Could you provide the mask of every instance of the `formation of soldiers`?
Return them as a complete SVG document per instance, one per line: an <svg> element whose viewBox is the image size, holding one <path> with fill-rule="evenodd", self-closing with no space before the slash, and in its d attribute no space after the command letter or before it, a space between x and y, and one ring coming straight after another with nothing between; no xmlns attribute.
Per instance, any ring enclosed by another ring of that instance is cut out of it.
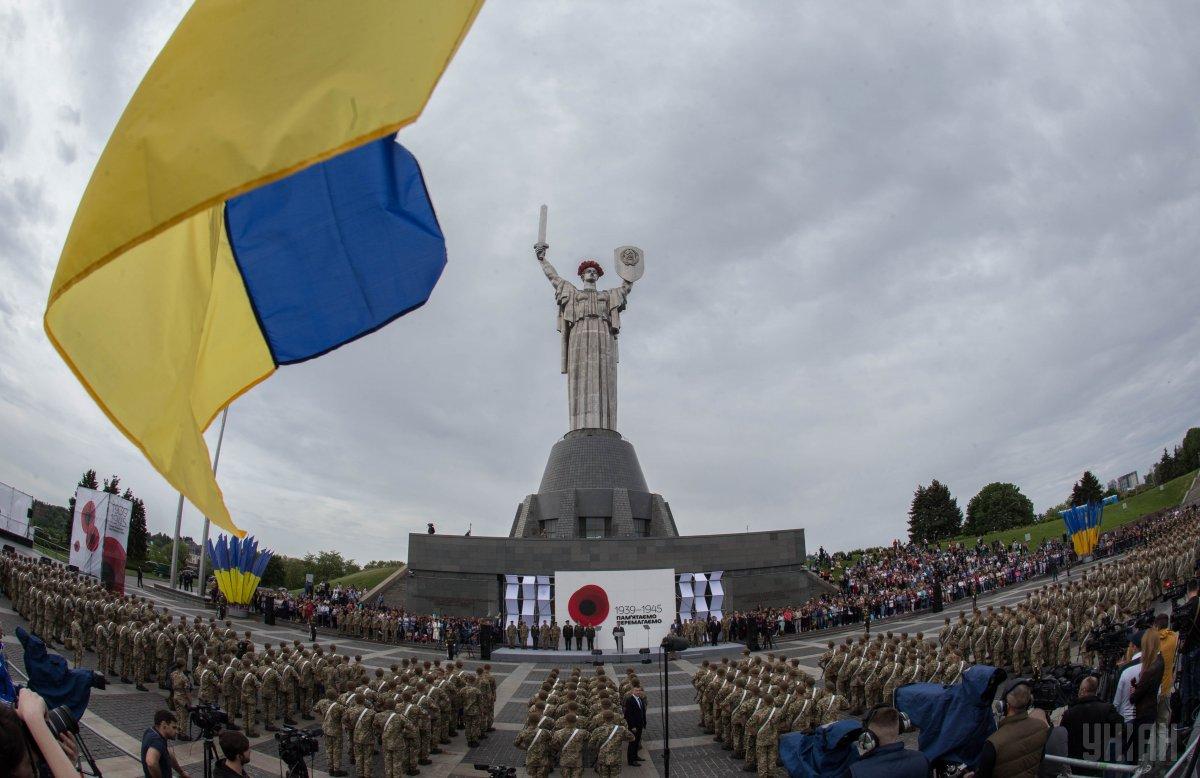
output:
<svg viewBox="0 0 1200 778"><path fill-rule="evenodd" d="M344 776L343 759L347 748L359 778L372 775L373 753L382 753L384 778L419 774L418 765L431 765L430 755L440 753L458 731L465 730L469 747L475 747L494 730L493 720L497 684L486 664L473 671L465 669L461 662L446 663L405 659L387 671L378 668L369 681L364 673L354 675L348 683L332 685L316 706L322 721L331 776Z"/></svg>
<svg viewBox="0 0 1200 778"><path fill-rule="evenodd" d="M580 778L586 766L594 766L601 777L620 775L629 743L635 740L634 734L627 728L623 714L625 698L642 685L636 674L631 668L617 684L600 668L586 675L576 667L564 676L558 669L551 670L539 689L528 702L528 717L516 740L516 747L526 752L526 769L531 778L546 778L556 766L563 778Z"/></svg>
<svg viewBox="0 0 1200 778"><path fill-rule="evenodd" d="M882 704L891 704L896 688L914 681L954 685L972 663L987 663L1020 675L1040 673L1046 667L1069 664L1076 656L1093 666L1095 658L1081 646L1089 631L1106 623L1119 623L1148 608L1163 594L1165 582L1184 582L1195 574L1200 528L1195 512L1184 511L1157 522L1144 545L1117 560L1098 565L1070 583L1049 583L1029 593L1021 604L960 613L957 622L947 618L935 641L922 634L884 633L845 638L839 646L832 640L818 662L822 675L820 682L799 668L797 659L743 655L740 661L705 662L693 678L701 713L701 726L735 758L746 759L745 770L773 776L778 736L791 731L805 732Z"/></svg>
<svg viewBox="0 0 1200 778"><path fill-rule="evenodd" d="M1020 675L1040 674L1044 667L1069 664L1074 658L1094 667L1097 657L1083 645L1089 632L1106 624L1118 624L1152 607L1164 590L1164 582L1184 582L1195 574L1196 544L1200 534L1194 513L1182 512L1157 524L1148 542L1119 559L1093 567L1073 582L1048 584L1026 595L1025 601L1015 606L975 608L969 617L961 611L956 623L947 618L938 639L942 646L973 663L986 663Z"/></svg>
<svg viewBox="0 0 1200 778"><path fill-rule="evenodd" d="M167 690L168 703L181 722L188 722L190 708L197 702L218 706L251 737L260 737L259 724L271 732L303 720L322 720L331 776L345 776L343 755L346 748L359 776L371 776L374 753L383 754L384 776L416 775L457 731L464 730L472 747L494 730L493 717L497 685L487 664L471 672L458 663L409 660L369 674L361 658L338 653L337 645L304 647L301 642L255 645L248 630L239 637L228 621L176 618L143 597L115 595L92 580L58 566L38 564L14 555L0 555L0 584L16 610L51 648L58 642L72 652L76 667L83 665L86 649L95 652L95 670L146 691L148 682Z"/></svg>
<svg viewBox="0 0 1200 778"><path fill-rule="evenodd" d="M742 770L762 776L775 776L778 763L778 740L781 734L793 731L806 731L815 726L840 719L848 706L845 696L825 688L800 667L797 659L786 660L773 654L751 656L747 650L739 661L724 658L718 662L704 661L692 680L700 710L700 725L735 759L745 760Z"/></svg>

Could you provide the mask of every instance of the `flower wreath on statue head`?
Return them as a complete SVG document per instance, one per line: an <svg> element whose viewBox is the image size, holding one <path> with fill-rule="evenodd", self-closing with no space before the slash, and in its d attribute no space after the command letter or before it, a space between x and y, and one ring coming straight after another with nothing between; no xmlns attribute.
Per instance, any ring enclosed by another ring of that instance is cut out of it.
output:
<svg viewBox="0 0 1200 778"><path fill-rule="evenodd" d="M577 275L582 277L585 270L589 268L594 269L598 278L603 276L604 272L599 263L594 260L588 259L581 262L578 268Z"/></svg>

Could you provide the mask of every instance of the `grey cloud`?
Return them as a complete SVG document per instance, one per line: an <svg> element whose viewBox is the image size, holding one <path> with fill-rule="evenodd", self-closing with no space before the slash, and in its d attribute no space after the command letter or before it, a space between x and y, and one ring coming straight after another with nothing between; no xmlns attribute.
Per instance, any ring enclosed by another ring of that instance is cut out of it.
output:
<svg viewBox="0 0 1200 778"><path fill-rule="evenodd" d="M68 105L63 105L59 107L57 114L60 120L68 124L75 125L79 125L81 121L81 114L78 108Z"/></svg>
<svg viewBox="0 0 1200 778"><path fill-rule="evenodd" d="M404 556L405 534L433 521L445 531L504 534L520 498L536 488L547 452L567 426L552 295L531 254L538 204L550 203L550 258L564 274L589 255L611 268L611 248L630 241L646 248L649 266L622 320L620 429L635 444L651 487L665 495L685 533L804 525L813 543L839 549L903 536L911 490L935 477L950 484L962 504L992 479L1016 481L1041 509L1062 499L1085 466L1107 478L1148 465L1195 420L1191 399L1200 376L1192 278L1200 232L1198 78L1200 10L1182 6L971 8L939 4L801 5L748 14L744 3L708 4L682 25L672 9L637 4L487 5L419 122L400 136L421 162L450 246L451 260L430 304L380 332L313 362L287 368L234 404L219 476L235 515L268 544L290 553L335 546L360 559ZM107 456L143 484L160 529L174 516L173 496L88 404L46 348L29 344L49 365L35 372L20 428L40 454L12 471L44 468L62 482ZM139 20L83 5L65 33L79 38L72 74L81 93L80 169L90 164L158 44L169 34L170 7ZM16 305L22 331L36 338L38 305ZM65 236L69 212L42 224ZM131 44L136 56L120 56L111 35Z"/></svg>
<svg viewBox="0 0 1200 778"><path fill-rule="evenodd" d="M75 146L66 142L61 136L56 138L56 153L61 162L65 165L69 165L73 163L77 156L77 151Z"/></svg>

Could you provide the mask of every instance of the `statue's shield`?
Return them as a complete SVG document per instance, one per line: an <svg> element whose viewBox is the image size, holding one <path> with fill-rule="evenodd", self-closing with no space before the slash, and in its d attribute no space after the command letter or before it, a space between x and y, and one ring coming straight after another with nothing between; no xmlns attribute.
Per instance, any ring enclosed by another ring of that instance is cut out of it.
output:
<svg viewBox="0 0 1200 778"><path fill-rule="evenodd" d="M641 249L634 246L624 246L614 249L616 272L621 278L629 282L635 282L643 276L644 270L644 253Z"/></svg>

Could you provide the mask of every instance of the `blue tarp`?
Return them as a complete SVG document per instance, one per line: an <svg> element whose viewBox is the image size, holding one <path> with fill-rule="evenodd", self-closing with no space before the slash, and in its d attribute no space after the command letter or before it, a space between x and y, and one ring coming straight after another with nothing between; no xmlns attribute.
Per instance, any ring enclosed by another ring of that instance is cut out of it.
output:
<svg viewBox="0 0 1200 778"><path fill-rule="evenodd" d="M922 683L910 684L896 689L895 706L909 717L913 725L919 728L918 749L932 762L941 759L953 763L962 763L973 767L983 744L996 727L991 710L991 699L997 684L1005 677L1006 672L987 665L974 665L965 671L960 683L947 687L938 684Z"/></svg>
<svg viewBox="0 0 1200 778"><path fill-rule="evenodd" d="M0 701L11 703L15 703L17 691L12 681L8 666L7 657L3 654L4 645L0 641Z"/></svg>
<svg viewBox="0 0 1200 778"><path fill-rule="evenodd" d="M27 685L44 699L48 710L63 705L67 706L77 721L81 719L89 701L93 675L92 671L84 669L71 670L62 655L48 653L41 638L30 634L22 627L17 627L16 635L24 647L24 661L29 680Z"/></svg>
<svg viewBox="0 0 1200 778"><path fill-rule="evenodd" d="M779 743L779 755L790 778L841 778L847 768L859 759L857 752L852 745L863 727L858 719L845 719L818 728L811 734L795 732L781 736Z"/></svg>

